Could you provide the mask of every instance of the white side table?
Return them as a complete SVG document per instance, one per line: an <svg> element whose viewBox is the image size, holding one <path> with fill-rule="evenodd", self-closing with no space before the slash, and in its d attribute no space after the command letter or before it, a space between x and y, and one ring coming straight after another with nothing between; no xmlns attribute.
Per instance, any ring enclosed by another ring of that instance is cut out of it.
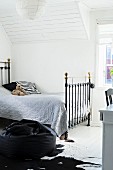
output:
<svg viewBox="0 0 113 170"><path fill-rule="evenodd" d="M102 170L113 170L113 104L109 106L104 109L99 110L100 114L100 120L104 121L103 122L103 136L102 141L103 139L102 146Z"/></svg>

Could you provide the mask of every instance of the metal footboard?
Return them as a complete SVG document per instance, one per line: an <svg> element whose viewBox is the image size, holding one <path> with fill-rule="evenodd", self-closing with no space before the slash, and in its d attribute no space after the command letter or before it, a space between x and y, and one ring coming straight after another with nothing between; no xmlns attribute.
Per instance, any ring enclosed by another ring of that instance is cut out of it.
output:
<svg viewBox="0 0 113 170"><path fill-rule="evenodd" d="M80 83L74 83L72 80L72 83L68 83L68 78L69 80L68 73L65 73L65 105L68 115L68 127L71 128L72 128L78 124L79 124L87 120L87 125L90 126L90 114L91 116L90 110L90 106L91 90L92 87L90 73L88 73L88 82Z"/></svg>

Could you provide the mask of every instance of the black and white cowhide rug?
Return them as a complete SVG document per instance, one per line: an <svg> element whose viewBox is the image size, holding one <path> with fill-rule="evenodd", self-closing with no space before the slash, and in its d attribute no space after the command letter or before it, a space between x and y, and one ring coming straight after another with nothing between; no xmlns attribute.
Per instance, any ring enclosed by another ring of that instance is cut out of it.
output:
<svg viewBox="0 0 113 170"><path fill-rule="evenodd" d="M95 155L94 154L90 152L88 153L87 147L82 146L79 145L75 142L69 142L61 141L58 139L57 141L56 150L48 156L46 156L44 157L39 160L25 159L27 160L18 160L14 159L14 160L8 158L1 155L0 156L0 170L100 170L102 169L101 162L101 158L99 157L95 157Z"/></svg>

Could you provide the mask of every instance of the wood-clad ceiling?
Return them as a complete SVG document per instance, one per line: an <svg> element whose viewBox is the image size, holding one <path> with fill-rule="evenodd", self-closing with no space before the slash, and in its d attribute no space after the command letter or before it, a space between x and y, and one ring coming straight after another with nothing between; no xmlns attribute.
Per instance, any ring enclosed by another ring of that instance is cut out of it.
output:
<svg viewBox="0 0 113 170"><path fill-rule="evenodd" d="M42 16L34 18L36 19L34 20L29 20L23 19L17 14L16 9L16 0L8 0L10 1L4 0L0 0L0 22L12 43L24 43L28 42L30 43L40 41L63 39L72 38L87 39L87 36L83 21L78 6L78 1L74 0L56 0L55 2L52 0L45 0L47 1L46 5L45 12ZM97 1L91 0L82 0L80 1L90 9L94 9L93 10L97 8L97 4L99 4L99 9L101 5L103 8L105 8L105 1L110 3L110 7L113 7L113 2L110 0L95 0ZM104 4L103 7L102 3ZM94 6L92 5L95 4Z"/></svg>
<svg viewBox="0 0 113 170"><path fill-rule="evenodd" d="M74 38L86 38L86 34L81 20L79 11L75 2L73 0L72 2L58 3L54 5L54 4L49 5L45 8L45 12L41 17L37 17L33 20L22 19L17 13L16 10L10 11L12 12L1 15L3 14L0 15L0 21L10 39L12 43L40 41L42 40L55 39Z"/></svg>

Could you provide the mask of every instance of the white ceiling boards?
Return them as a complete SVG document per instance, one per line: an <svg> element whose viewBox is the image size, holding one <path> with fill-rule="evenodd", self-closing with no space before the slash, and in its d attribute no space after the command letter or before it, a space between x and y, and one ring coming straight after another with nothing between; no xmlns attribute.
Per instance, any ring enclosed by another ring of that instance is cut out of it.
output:
<svg viewBox="0 0 113 170"><path fill-rule="evenodd" d="M55 0L57 1L50 0L46 0L46 5L45 10L40 16L36 15L36 18L33 20L24 19L17 14L16 7L16 0L0 0L0 22L12 43L24 43L28 42L30 43L40 41L50 40L61 39L72 38L83 39L87 39L89 35L89 18L88 14L90 9L92 9L97 8L97 4L99 4L99 9L101 5L105 8L104 4L109 4L108 1L111 2L109 7L113 6L113 2L110 0L83 0L79 1L73 0Z"/></svg>

